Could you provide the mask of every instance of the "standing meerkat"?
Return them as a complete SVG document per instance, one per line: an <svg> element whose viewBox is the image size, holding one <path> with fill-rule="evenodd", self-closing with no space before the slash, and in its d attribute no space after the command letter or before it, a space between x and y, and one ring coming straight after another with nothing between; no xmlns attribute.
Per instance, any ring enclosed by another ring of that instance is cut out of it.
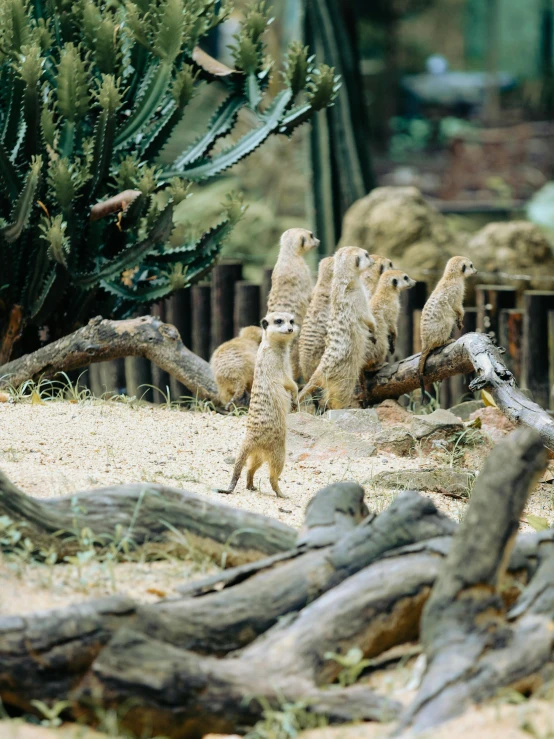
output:
<svg viewBox="0 0 554 739"><path fill-rule="evenodd" d="M364 286L368 292L369 298L373 295L377 287L380 277L385 271L394 269L392 260L382 256L373 254L369 257L373 259L374 263L362 276Z"/></svg>
<svg viewBox="0 0 554 739"><path fill-rule="evenodd" d="M293 315L296 323L300 329L307 311L313 287L310 271L305 261L306 254L320 244L319 240L315 238L312 232L301 228L293 228L284 232L281 237L279 255L272 273L272 285L268 298L267 309L268 313L279 312L287 312ZM300 376L300 366L298 352L298 343L296 338L291 346L291 363L295 379Z"/></svg>
<svg viewBox="0 0 554 739"><path fill-rule="evenodd" d="M431 351L450 342L450 337L455 325L461 330L464 316L463 302L465 289L465 279L477 272L469 258L458 256L454 256L447 262L443 275L427 301L422 311L420 327L421 335L421 354L418 367L423 403L425 398L424 379L425 363Z"/></svg>
<svg viewBox="0 0 554 739"><path fill-rule="evenodd" d="M303 379L308 380L316 369L324 352L330 308L330 298L333 273L334 257L330 256L320 261L318 271L318 279L312 294L308 309L301 328L299 342L299 359Z"/></svg>
<svg viewBox="0 0 554 739"><path fill-rule="evenodd" d="M299 396L299 402L317 387L324 389L323 402L328 408L335 409L349 407L354 403L354 392L365 362L370 335L376 328L368 305L367 294L361 280L363 271L372 265L372 260L367 251L357 247L343 247L336 252L334 259L334 273L332 282L328 328L325 350L318 366Z"/></svg>
<svg viewBox="0 0 554 739"><path fill-rule="evenodd" d="M397 325L400 308L400 292L415 286L415 280L411 279L408 275L400 270L386 270L381 274L375 291L370 300L370 308L376 322L375 343L369 343L365 369L370 370L375 370L385 362L388 352L394 353L397 330Z"/></svg>
<svg viewBox="0 0 554 739"><path fill-rule="evenodd" d="M292 314L285 312L274 312L267 315L262 321L263 337L258 350L245 436L236 459L232 479L228 489L218 491L224 493L233 493L245 463L247 466L247 490L254 490L254 474L264 462L268 462L270 473L270 481L273 491L280 497L286 497L280 490L278 481L284 466L286 447L286 417L291 407L291 393L297 403L298 388L291 375L290 354L290 344L299 332Z"/></svg>
<svg viewBox="0 0 554 739"><path fill-rule="evenodd" d="M220 345L214 352L211 358L210 363L218 389L219 396L223 404L227 406L232 403L236 405L247 405L253 381L257 353L262 337L262 329L258 326L248 326L241 329L239 336Z"/></svg>

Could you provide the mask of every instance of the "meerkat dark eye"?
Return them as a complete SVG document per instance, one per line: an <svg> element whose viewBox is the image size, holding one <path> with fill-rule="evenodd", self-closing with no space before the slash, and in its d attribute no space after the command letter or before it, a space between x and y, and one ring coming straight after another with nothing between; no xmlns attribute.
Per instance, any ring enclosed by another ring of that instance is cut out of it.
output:
<svg viewBox="0 0 554 739"><path fill-rule="evenodd" d="M393 287L396 287L398 284L398 280L395 278L394 277L392 281Z"/></svg>
<svg viewBox="0 0 554 739"><path fill-rule="evenodd" d="M312 238L313 240L314 237L312 232L309 233L310 238Z"/></svg>
<svg viewBox="0 0 554 739"><path fill-rule="evenodd" d="M464 264L462 268L462 273L465 273L466 271L466 265Z"/></svg>
<svg viewBox="0 0 554 739"><path fill-rule="evenodd" d="M291 325L294 325L294 319L291 319L290 322Z"/></svg>
<svg viewBox="0 0 554 739"><path fill-rule="evenodd" d="M267 329L268 325L268 321L264 318L261 322L261 325L264 330Z"/></svg>
<svg viewBox="0 0 554 739"><path fill-rule="evenodd" d="M469 266L471 267L469 268L473 268L473 264L471 262Z"/></svg>
<svg viewBox="0 0 554 739"><path fill-rule="evenodd" d="M275 322L276 325L281 325L283 323L282 319L276 319Z"/></svg>
<svg viewBox="0 0 554 739"><path fill-rule="evenodd" d="M403 278L405 281L409 281L407 280L409 279L407 275L404 275Z"/></svg>

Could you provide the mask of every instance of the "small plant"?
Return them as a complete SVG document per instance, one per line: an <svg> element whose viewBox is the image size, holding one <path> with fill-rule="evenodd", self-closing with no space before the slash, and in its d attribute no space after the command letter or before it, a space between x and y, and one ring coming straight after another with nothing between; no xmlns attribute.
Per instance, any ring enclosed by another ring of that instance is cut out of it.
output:
<svg viewBox="0 0 554 739"><path fill-rule="evenodd" d="M301 732L310 729L323 728L329 724L326 717L310 711L309 701L300 701L293 703L283 700L281 702L279 708L273 708L267 699L262 697L255 697L246 701L256 700L261 705L263 710L262 714L263 718L245 735L245 739L291 739L298 736Z"/></svg>
<svg viewBox="0 0 554 739"><path fill-rule="evenodd" d="M38 700L31 700L31 704L45 717L40 721L41 726L52 728L58 728L62 723L60 716L63 712L65 710L73 704L69 701L58 701L51 706L49 706L42 701Z"/></svg>
<svg viewBox="0 0 554 739"><path fill-rule="evenodd" d="M352 647L344 656L338 653L328 652L324 654L325 659L332 660L338 663L343 668L338 676L338 682L341 687L346 687L356 683L363 671L372 665L373 661L368 659L364 659L362 650L357 647Z"/></svg>

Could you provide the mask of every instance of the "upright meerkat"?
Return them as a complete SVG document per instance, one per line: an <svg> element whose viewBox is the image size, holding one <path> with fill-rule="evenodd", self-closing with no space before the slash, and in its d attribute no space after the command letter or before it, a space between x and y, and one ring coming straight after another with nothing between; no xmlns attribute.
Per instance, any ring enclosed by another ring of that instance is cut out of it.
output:
<svg viewBox="0 0 554 739"><path fill-rule="evenodd" d="M375 291L370 300L370 308L376 324L375 343L369 342L365 369L372 370L376 369L384 363L388 352L394 353L397 330L397 325L400 308L400 292L415 286L415 280L411 279L408 275L400 270L386 270L381 274Z"/></svg>
<svg viewBox="0 0 554 739"><path fill-rule="evenodd" d="M272 285L268 298L267 309L268 313L279 312L287 312L292 314L297 325L301 327L308 308L313 286L310 271L305 261L306 254L320 244L319 240L315 238L312 232L301 228L293 228L284 232L281 237L279 255L272 274ZM298 343L296 338L291 346L291 360L294 378L298 378L300 374L300 367L298 351Z"/></svg>
<svg viewBox="0 0 554 739"><path fill-rule="evenodd" d="M312 294L308 309L301 327L299 342L299 359L303 379L308 380L316 369L324 352L330 308L330 298L333 273L334 257L330 256L320 261L318 271L318 279Z"/></svg>
<svg viewBox="0 0 554 739"><path fill-rule="evenodd" d="M344 408L353 405L355 388L364 365L371 332L375 332L376 327L369 310L366 291L362 283L362 272L374 263L366 250L356 247L341 247L334 256L334 272L331 289L330 310L325 350L318 366L299 396L299 402L317 387L324 389L323 402L330 409Z"/></svg>
<svg viewBox="0 0 554 739"><path fill-rule="evenodd" d="M298 388L291 375L290 356L290 344L299 332L292 314L285 312L274 312L268 314L262 321L263 337L258 350L245 436L236 459L232 479L228 489L218 491L224 493L233 493L245 463L247 466L247 489L254 490L254 474L264 462L268 462L270 473L270 481L273 491L280 497L286 497L280 490L278 481L285 463L286 440L286 417L291 407L291 393L297 403Z"/></svg>
<svg viewBox="0 0 554 739"><path fill-rule="evenodd" d="M421 335L421 355L418 368L423 402L425 397L424 382L424 375L426 359L431 351L450 342L450 337L455 325L461 330L464 316L463 302L465 289L465 279L477 272L472 263L468 258L460 256L454 256L447 262L443 275L427 301L422 311L420 327Z"/></svg>
<svg viewBox="0 0 554 739"><path fill-rule="evenodd" d="M214 352L211 358L210 363L218 389L219 396L223 404L247 405L253 381L257 353L262 337L262 329L258 326L248 326L241 329L239 336L220 345Z"/></svg>
<svg viewBox="0 0 554 739"><path fill-rule="evenodd" d="M368 292L369 298L373 295L377 287L380 277L385 271L394 269L392 260L382 256L373 254L369 256L375 261L372 266L367 270L364 273L362 277L364 286L365 286Z"/></svg>

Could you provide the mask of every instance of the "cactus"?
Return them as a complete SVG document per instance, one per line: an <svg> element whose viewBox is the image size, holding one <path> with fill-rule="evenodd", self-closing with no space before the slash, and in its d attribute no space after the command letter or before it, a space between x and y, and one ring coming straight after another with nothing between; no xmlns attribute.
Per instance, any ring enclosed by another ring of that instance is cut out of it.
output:
<svg viewBox="0 0 554 739"><path fill-rule="evenodd" d="M231 5L213 0L56 0L0 0L0 338L6 360L5 338L15 306L28 330L46 325L52 338L64 335L97 314L122 319L200 278L211 270L226 237L245 209L239 196L230 196L223 205L219 223L190 241L173 222L174 208L191 194L189 184L207 180L234 166L274 134L289 135L313 113L333 103L339 84L331 68L316 65L303 46L291 43L279 92L269 101L268 86L273 63L267 58L263 38L269 20L263 1L247 9L233 46L234 69L226 67L200 49L200 40L227 17ZM225 87L226 98L195 142L164 168L157 164L158 157L182 118L188 104L206 83ZM227 146L214 146L232 131L242 108L248 108L252 127Z"/></svg>

